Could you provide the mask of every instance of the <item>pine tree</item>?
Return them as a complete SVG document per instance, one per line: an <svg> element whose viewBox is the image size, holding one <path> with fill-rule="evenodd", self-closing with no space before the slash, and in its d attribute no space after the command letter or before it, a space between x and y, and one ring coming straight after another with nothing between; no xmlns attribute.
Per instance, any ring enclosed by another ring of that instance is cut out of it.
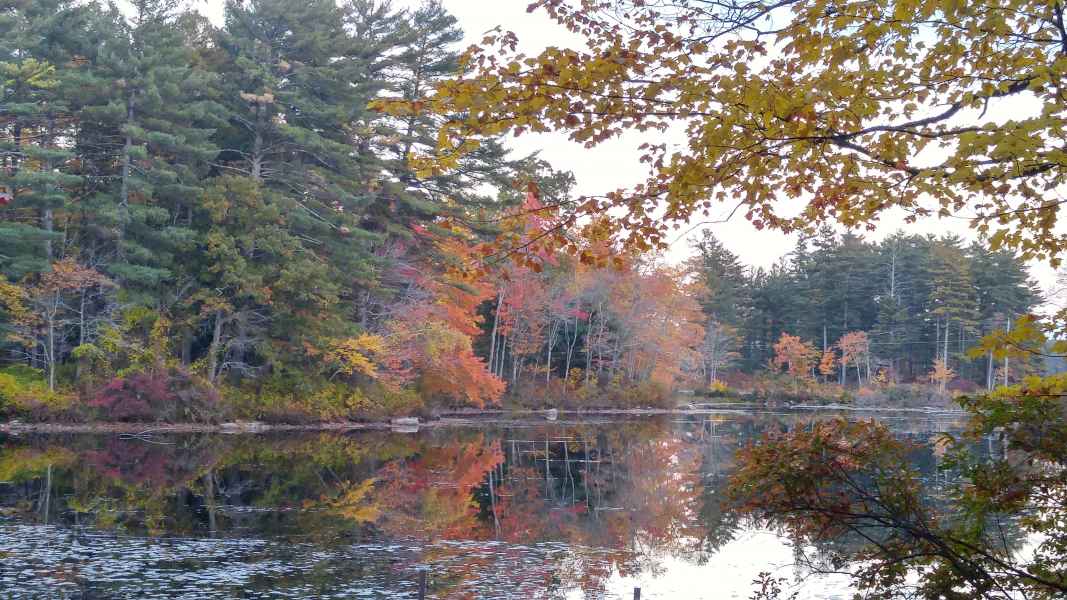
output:
<svg viewBox="0 0 1067 600"><path fill-rule="evenodd" d="M730 326L737 326L745 317L750 301L747 286L746 268L742 265L739 258L731 252L708 230L703 230L701 237L690 241L695 246L695 255L689 260L688 269L697 277L702 290L701 306L708 319Z"/></svg>
<svg viewBox="0 0 1067 600"><path fill-rule="evenodd" d="M972 266L972 272L976 287L981 334L987 334L995 330L1007 328L1013 319L1028 312L1037 303L1038 295L1035 283L1028 278L1024 263L1011 253L1003 250L994 252L978 243L973 243L967 250ZM991 352L985 359L985 384L988 389L992 389L994 382L995 366Z"/></svg>
<svg viewBox="0 0 1067 600"><path fill-rule="evenodd" d="M371 252L371 245L381 237L363 226L371 200L368 185L371 179L361 161L358 136L368 114L366 106L382 85L376 63L382 59L378 52L362 50L354 37L347 34L348 14L329 0L294 3L283 0L257 0L249 2L227 2L226 25L218 40L225 53L221 93L229 115L229 125L219 132L218 143L222 146L221 169L229 174L242 174L275 193L289 197L296 207L287 218L309 252L329 257L330 266L349 281L373 281L381 263Z"/></svg>
<svg viewBox="0 0 1067 600"><path fill-rule="evenodd" d="M950 352L954 350L961 355L960 347L969 330L973 330L979 315L977 299L969 262L966 258L958 237L948 236L934 243L931 250L929 312L935 319L936 337L942 362L947 366L950 359Z"/></svg>
<svg viewBox="0 0 1067 600"><path fill-rule="evenodd" d="M0 125L3 135L0 145L3 156L0 184L5 189L0 205L0 271L16 279L28 273L46 271L62 254L62 234L59 229L66 217L75 190L83 182L71 165L73 154L69 142L75 135L77 122L67 101L74 91L72 80L81 63L79 27L84 26L86 10L72 0L44 0L27 2L9 2L0 8L0 75L3 85L0 103Z"/></svg>
<svg viewBox="0 0 1067 600"><path fill-rule="evenodd" d="M914 250L914 240L899 232L884 240L879 247L879 260L881 268L877 271L881 289L875 298L878 312L873 330L873 337L876 353L888 363L891 376L897 380L905 371L905 364L910 356L922 349L919 339L922 329L920 321L922 304L916 307L908 302L916 285L916 271L922 267L922 261Z"/></svg>
<svg viewBox="0 0 1067 600"><path fill-rule="evenodd" d="M403 218L425 222L439 215L470 216L470 210L489 207L495 200L482 191L486 182L505 189L518 166L506 161L506 154L500 144L493 139L464 158L460 168L446 174L417 177L409 162L412 155L426 153L436 146L441 125L448 119L444 116L426 112L395 118L379 115L374 127L383 134L379 151L389 157L382 166L396 181L395 185L384 181L383 188L396 202L388 208L393 221ZM425 0L414 9L401 15L403 20L394 51L397 58L388 70L390 86L383 92L390 96L399 96L409 100L424 98L440 80L450 77L458 70L463 33L454 17L447 12L438 0Z"/></svg>
<svg viewBox="0 0 1067 600"><path fill-rule="evenodd" d="M191 64L191 50L184 43L177 0L136 0L129 16L112 7L108 15L111 31L92 67L96 76L95 103L83 108L87 131L81 137L83 152L93 169L109 182L89 202L104 229L94 229L100 237L89 242L113 248L113 255L107 270L122 284L132 300L148 304L159 304L162 285L173 278L179 255L193 246L194 233L188 226L202 183L218 151L210 139L218 122L218 107L210 98L214 77Z"/></svg>
<svg viewBox="0 0 1067 600"><path fill-rule="evenodd" d="M798 296L795 275L790 267L783 260L766 270L761 268L752 271L749 281L751 292L751 311L744 327L744 347L742 352L746 369L752 370L763 368L774 355L773 346L784 333L788 333L797 321L797 317L804 309L803 298Z"/></svg>

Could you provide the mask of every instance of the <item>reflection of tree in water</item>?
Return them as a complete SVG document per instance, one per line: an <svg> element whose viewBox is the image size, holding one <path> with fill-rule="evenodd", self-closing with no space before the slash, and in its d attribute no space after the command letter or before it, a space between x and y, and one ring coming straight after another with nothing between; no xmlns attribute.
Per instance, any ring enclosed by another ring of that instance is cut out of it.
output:
<svg viewBox="0 0 1067 600"><path fill-rule="evenodd" d="M722 496L738 449L770 431L783 432L806 426L807 420L793 416L733 414L601 424L495 427L482 430L435 430L415 435L374 433L249 436L157 436L150 441L87 436L8 442L0 451L0 474L10 472L0 487L0 503L24 514L39 513L43 497L53 520L140 532L208 536L269 536L328 546L411 539L420 550L386 567L372 563L346 568L356 574L386 568L402 579L419 565L448 564L448 573L435 573L433 586L439 594L459 593L466 582L498 569L494 561L511 560L523 572L507 573L561 594L574 589L596 596L612 576L658 573L667 557L699 563L711 558L749 524L725 507ZM927 449L910 458L929 483L928 493L938 501L947 500L945 474L938 474L938 457ZM799 545L801 559L822 565L848 553L855 541L844 537L815 547ZM898 435L927 439L932 426L920 420L893 423ZM528 556L531 546L561 542L567 550L532 563ZM471 552L450 543L505 541L491 553ZM324 579L333 567L324 563L324 571L293 576Z"/></svg>

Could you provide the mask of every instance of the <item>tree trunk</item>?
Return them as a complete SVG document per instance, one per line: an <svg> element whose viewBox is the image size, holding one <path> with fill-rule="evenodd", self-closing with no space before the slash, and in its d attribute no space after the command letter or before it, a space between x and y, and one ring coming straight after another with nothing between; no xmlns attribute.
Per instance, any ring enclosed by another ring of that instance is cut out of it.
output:
<svg viewBox="0 0 1067 600"><path fill-rule="evenodd" d="M86 328L86 290L83 288L80 293L78 315L79 340L78 347L85 345L87 337ZM79 358L76 363L75 369L75 379L80 382L83 374L84 365L84 361Z"/></svg>
<svg viewBox="0 0 1067 600"><path fill-rule="evenodd" d="M574 330L573 335L568 346L566 364L565 378L569 378L573 355L578 339L578 316L575 314L574 323Z"/></svg>
<svg viewBox="0 0 1067 600"><path fill-rule="evenodd" d="M590 382L590 378L592 370L591 366L592 362L592 337L590 334L592 330L592 315L587 322L588 326L585 346L586 360L584 382L585 386L588 387Z"/></svg>
<svg viewBox="0 0 1067 600"><path fill-rule="evenodd" d="M507 354L508 341L509 339L507 335L502 335L500 339L501 340L498 346L497 359L497 364L494 371L493 371L496 376L503 378L503 374L504 366Z"/></svg>
<svg viewBox="0 0 1067 600"><path fill-rule="evenodd" d="M47 338L46 357L48 372L49 391L55 392L56 387L56 362L55 343L56 339L55 332L55 321L59 303L58 292L54 292L54 296L46 319L47 327Z"/></svg>
<svg viewBox="0 0 1067 600"><path fill-rule="evenodd" d="M54 215L52 207L48 206L43 208L41 217L42 227L48 234L45 240L44 244L46 259L50 265L54 260L54 253L52 235L54 231ZM47 137L45 141L45 146L50 149L53 146L55 133L55 122L54 118L49 118ZM48 174L51 174L54 168L53 162L50 156L45 162L45 169ZM46 201L51 191L51 185L46 185L45 193Z"/></svg>
<svg viewBox="0 0 1067 600"><path fill-rule="evenodd" d="M606 320L603 315L603 302L600 302L598 309L599 329L597 337L597 380L600 381L604 362L603 355L605 324Z"/></svg>
<svg viewBox="0 0 1067 600"><path fill-rule="evenodd" d="M263 127L263 119L264 107L257 103L256 110L256 125L253 143L251 162L252 160L251 173L253 179L258 182L262 182L263 150L263 137L262 133Z"/></svg>
<svg viewBox="0 0 1067 600"><path fill-rule="evenodd" d="M223 314L221 310L216 310L214 316L214 323L212 339L209 349L208 364L208 377L210 382L214 383L218 375L219 357L221 350L221 345L223 322Z"/></svg>
<svg viewBox="0 0 1067 600"><path fill-rule="evenodd" d="M513 339L511 343L511 349L512 375L511 380L513 388L517 383L518 376L519 370L519 358L515 350L515 340Z"/></svg>
<svg viewBox="0 0 1067 600"><path fill-rule="evenodd" d="M950 322L946 319L943 338L944 338L943 344L944 346L943 358L944 364L947 370L949 364L948 359L948 348L949 332Z"/></svg>
<svg viewBox="0 0 1067 600"><path fill-rule="evenodd" d="M193 339L192 332L185 328L182 333L180 356L181 364L184 366L188 366L191 362L192 349Z"/></svg>
<svg viewBox="0 0 1067 600"><path fill-rule="evenodd" d="M546 385L550 383L551 377L552 352L555 344L556 335L557 335L559 321L554 318L547 343L546 358Z"/></svg>
<svg viewBox="0 0 1067 600"><path fill-rule="evenodd" d="M992 391L993 387L993 354L990 350L987 354L987 371L986 375L987 391Z"/></svg>
<svg viewBox="0 0 1067 600"><path fill-rule="evenodd" d="M567 343L567 349L565 363L565 367L563 375L564 381L564 389L566 389L569 377L573 348L570 337L568 323L566 319L564 319L564 336Z"/></svg>
<svg viewBox="0 0 1067 600"><path fill-rule="evenodd" d="M939 353L941 334L941 326L940 317L935 319L935 340L934 351L935 357L936 359Z"/></svg>
<svg viewBox="0 0 1067 600"><path fill-rule="evenodd" d="M126 133L124 140L124 145L120 189L120 229L118 253L120 257L123 256L122 243L130 217L129 212L129 200L130 190L129 181L132 175L132 161L131 157L133 142L131 134ZM132 96L127 96L127 125L132 126L135 116Z"/></svg>
<svg viewBox="0 0 1067 600"><path fill-rule="evenodd" d="M497 345L497 334L499 326L500 311L504 297L504 290L502 289L498 294L498 300L494 316L493 325L491 333L489 360L490 371L493 372L495 362Z"/></svg>
<svg viewBox="0 0 1067 600"><path fill-rule="evenodd" d="M1004 360L1004 372L1003 377L1004 385L1007 386L1009 385L1009 359L1007 355L1005 355ZM1006 330L1009 335L1011 331L1011 315L1008 316L1006 323Z"/></svg>

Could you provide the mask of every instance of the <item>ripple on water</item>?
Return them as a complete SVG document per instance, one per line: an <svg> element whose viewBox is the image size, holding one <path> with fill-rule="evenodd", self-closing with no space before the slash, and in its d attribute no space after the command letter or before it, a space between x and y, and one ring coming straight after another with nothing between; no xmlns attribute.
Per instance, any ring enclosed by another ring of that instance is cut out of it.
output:
<svg viewBox="0 0 1067 600"><path fill-rule="evenodd" d="M486 599L543 596L562 560L575 549L556 543L517 545L494 542L438 542L429 547L409 544L358 544L325 551L321 547L279 540L139 538L5 521L0 521L0 586L6 599L68 598L209 599L222 598L414 598L417 593L414 577L421 556L433 555L431 577L437 585L452 585L450 593L466 590ZM606 553L590 549L581 551L583 561L607 561Z"/></svg>

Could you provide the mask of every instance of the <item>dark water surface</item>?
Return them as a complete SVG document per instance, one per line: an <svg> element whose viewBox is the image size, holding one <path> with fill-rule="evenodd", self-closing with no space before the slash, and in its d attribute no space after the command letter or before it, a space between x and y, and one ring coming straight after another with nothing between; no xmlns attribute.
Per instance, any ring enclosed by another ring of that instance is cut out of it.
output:
<svg viewBox="0 0 1067 600"><path fill-rule="evenodd" d="M753 579L761 570L792 579L806 574L793 564L800 549L773 533L746 526L719 505L736 449L769 431L805 426L814 415L732 413L590 423L520 423L418 431L265 435L155 435L143 440L95 435L0 437L0 598L414 598L419 569L429 569L430 598L629 598L637 585L646 599L749 598ZM960 428L952 417L882 417L898 435L928 444L913 457L934 496L946 483L931 442L936 433ZM801 598L845 598L851 596L844 578L818 576L797 583Z"/></svg>

